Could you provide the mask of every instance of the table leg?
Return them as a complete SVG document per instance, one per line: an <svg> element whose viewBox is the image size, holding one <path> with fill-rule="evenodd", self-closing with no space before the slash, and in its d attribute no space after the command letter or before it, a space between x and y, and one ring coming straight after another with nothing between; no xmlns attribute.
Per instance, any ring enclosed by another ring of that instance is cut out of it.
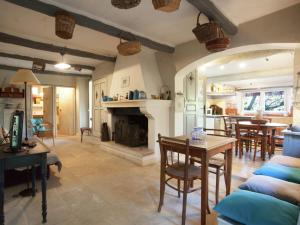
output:
<svg viewBox="0 0 300 225"><path fill-rule="evenodd" d="M0 211L0 224L3 225L4 225L4 163L2 162L0 162L0 208L1 206Z"/></svg>
<svg viewBox="0 0 300 225"><path fill-rule="evenodd" d="M261 152L261 156L263 161L265 160L265 156L267 147L267 129L264 127L262 130L263 135L262 140Z"/></svg>
<svg viewBox="0 0 300 225"><path fill-rule="evenodd" d="M32 197L34 197L36 193L36 181L35 183L36 179L36 168L34 164L31 169L32 171Z"/></svg>
<svg viewBox="0 0 300 225"><path fill-rule="evenodd" d="M226 151L226 157L225 161L226 169L225 175L226 183L226 196L230 194L231 186L232 167L232 157L233 145L232 148Z"/></svg>
<svg viewBox="0 0 300 225"><path fill-rule="evenodd" d="M47 207L46 190L46 179L47 161L47 157L46 153L42 155L41 164L41 177L42 195L42 215L43 219L42 222L45 223L47 222Z"/></svg>
<svg viewBox="0 0 300 225"><path fill-rule="evenodd" d="M275 142L273 142L273 137L274 137L276 133L276 129L272 129L271 138L271 152L269 152L269 156L270 158L272 154L273 155L275 152Z"/></svg>
<svg viewBox="0 0 300 225"><path fill-rule="evenodd" d="M201 225L206 225L206 215L208 203L208 159L205 151L202 153L201 162Z"/></svg>

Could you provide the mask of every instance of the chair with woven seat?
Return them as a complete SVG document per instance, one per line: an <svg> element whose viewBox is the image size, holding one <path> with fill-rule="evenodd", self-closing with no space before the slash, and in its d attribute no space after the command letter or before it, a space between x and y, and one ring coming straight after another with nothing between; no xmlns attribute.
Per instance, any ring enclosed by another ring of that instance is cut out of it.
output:
<svg viewBox="0 0 300 225"><path fill-rule="evenodd" d="M236 138L238 139L239 145L239 158L242 158L243 152L243 146L245 142L247 148L251 147L253 141L254 145L254 151L253 160L254 162L256 158L257 148L259 143L262 143L263 139L263 135L261 133L262 128L260 123L255 124L251 124L251 126L242 124L240 124L238 120L236 126Z"/></svg>
<svg viewBox="0 0 300 225"><path fill-rule="evenodd" d="M218 157L216 156L209 159L209 172L215 174L216 176L216 182L215 197L215 201L217 205L219 201L219 195L220 177L223 175L225 175L225 153L223 157L223 158ZM218 129L204 129L204 130L207 134L208 135L217 136L228 137L231 135L226 130ZM195 164L195 162L201 164L201 159L196 157L192 157L191 160L191 164ZM224 179L225 181L225 186L226 184L226 179Z"/></svg>
<svg viewBox="0 0 300 225"><path fill-rule="evenodd" d="M158 212L160 212L164 202L164 198L165 188L166 185L175 190L179 193L183 193L182 221L182 225L185 225L186 215L187 194L195 191L201 188L191 188L191 183L195 180L201 180L201 168L191 164L190 162L189 143L189 139L183 140L182 141L172 138L164 137L159 134L158 139L160 147L161 157L160 187L160 197L158 209ZM177 186L173 185L170 180L177 180ZM183 182L183 190L180 189L180 182ZM182 162L178 159L184 157L184 162ZM177 156L175 161L173 157L176 154ZM208 207L208 212L210 212ZM180 197L180 195L177 196Z"/></svg>

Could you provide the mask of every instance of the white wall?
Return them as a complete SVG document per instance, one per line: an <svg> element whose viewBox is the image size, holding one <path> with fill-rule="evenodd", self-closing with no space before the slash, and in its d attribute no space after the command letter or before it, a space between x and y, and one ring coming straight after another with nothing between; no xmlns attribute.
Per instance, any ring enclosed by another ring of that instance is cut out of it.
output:
<svg viewBox="0 0 300 225"><path fill-rule="evenodd" d="M140 91L145 91L147 95L147 98L151 98L151 95L158 95L160 91L160 87L162 86L162 81L156 61L155 52L147 48L143 48L141 52L138 54L130 56L124 56L118 55L114 70L110 92L110 97L118 94L125 96L128 91L132 91L136 89ZM121 83L123 78L127 77L130 79L129 86L122 88Z"/></svg>
<svg viewBox="0 0 300 225"><path fill-rule="evenodd" d="M79 133L80 129L80 127L89 127L89 110L88 112L89 106L89 79L76 77L76 82L76 128L76 132Z"/></svg>
<svg viewBox="0 0 300 225"><path fill-rule="evenodd" d="M299 76L298 74L300 71L300 51L299 49L295 51L294 58L294 100L295 102L293 108L293 124L298 125L300 125L300 74ZM299 103L297 103L298 101Z"/></svg>

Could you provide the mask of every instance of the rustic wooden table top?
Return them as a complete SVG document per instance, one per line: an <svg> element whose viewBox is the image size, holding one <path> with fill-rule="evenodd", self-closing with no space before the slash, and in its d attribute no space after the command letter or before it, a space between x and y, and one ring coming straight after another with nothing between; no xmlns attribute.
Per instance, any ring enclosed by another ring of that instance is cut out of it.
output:
<svg viewBox="0 0 300 225"><path fill-rule="evenodd" d="M234 138L228 137L224 137L208 135L206 136L206 140L203 142L202 142L195 140L191 140L191 138L190 136L182 135L183 136L179 136L175 137L175 139L182 140L190 139L190 146L196 148L203 150L209 151L227 144L229 144L236 141L236 139Z"/></svg>

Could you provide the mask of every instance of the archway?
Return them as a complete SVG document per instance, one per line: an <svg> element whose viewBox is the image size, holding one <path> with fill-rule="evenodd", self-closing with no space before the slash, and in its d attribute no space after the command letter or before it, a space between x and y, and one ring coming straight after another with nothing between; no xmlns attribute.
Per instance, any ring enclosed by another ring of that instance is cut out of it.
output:
<svg viewBox="0 0 300 225"><path fill-rule="evenodd" d="M295 50L300 49L300 43L271 43L273 44L267 43L269 44L262 44L250 45L239 47L229 49L222 52L214 53L201 58L187 65L178 71L175 76L175 96L183 93L184 88L183 83L185 76L192 71L197 71L198 75L200 72L196 69L202 65L209 62L221 57L248 52L254 51L265 50ZM174 134L179 135L183 134L183 111L177 110L176 109L183 109L177 106L183 103L175 97L175 112L174 119L175 117L174 124ZM294 76L296 76L296 72L294 70ZM296 61L295 66L296 68Z"/></svg>

